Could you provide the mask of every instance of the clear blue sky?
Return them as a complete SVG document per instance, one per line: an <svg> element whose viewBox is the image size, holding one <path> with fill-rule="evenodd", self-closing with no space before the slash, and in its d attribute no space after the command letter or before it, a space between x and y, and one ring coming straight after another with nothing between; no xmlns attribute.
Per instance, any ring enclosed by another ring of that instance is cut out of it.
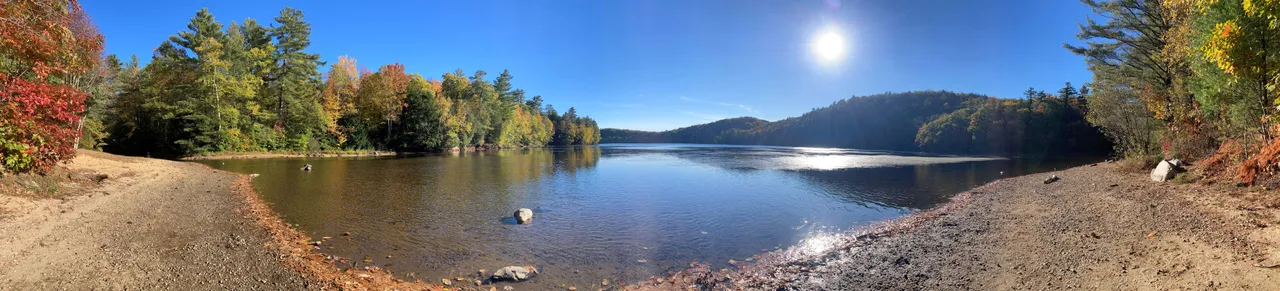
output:
<svg viewBox="0 0 1280 291"><path fill-rule="evenodd" d="M512 71L515 86L543 98L562 112L571 106L598 120L602 127L664 130L731 117L752 116L773 120L794 116L850 96L933 89L1016 97L1029 86L1053 92L1069 81L1077 85L1092 78L1081 59L1062 48L1062 42L1075 42L1076 24L1090 14L1082 4L1071 0L912 0L642 1L638 0L576 1L343 1L205 0L201 1L81 1L106 38L106 52L125 56L136 54L145 61L161 42L182 30L197 10L206 6L223 23L251 18L267 24L285 6L301 9L313 27L311 51L332 63L341 55L350 55L368 69L395 62L405 63L408 71L435 78L455 69L488 71L491 79L504 69ZM848 44L848 56L838 63L820 63L809 46L819 29L838 26Z"/></svg>

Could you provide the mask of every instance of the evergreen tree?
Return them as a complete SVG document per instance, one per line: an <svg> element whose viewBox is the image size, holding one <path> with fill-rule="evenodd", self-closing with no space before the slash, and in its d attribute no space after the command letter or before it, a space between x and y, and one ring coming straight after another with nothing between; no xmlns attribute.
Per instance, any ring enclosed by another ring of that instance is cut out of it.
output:
<svg viewBox="0 0 1280 291"><path fill-rule="evenodd" d="M317 69L323 64L319 59L319 55L305 52L311 43L309 39L311 28L304 20L302 11L291 8L284 8L274 20L280 25L272 29L271 35L275 39L276 49L274 54L275 66L266 81L268 85L268 93L274 97L275 102L272 106L277 116L276 126L283 128L290 138L291 147L306 150L318 146L312 136L326 130L326 122L319 102L320 88L320 75Z"/></svg>

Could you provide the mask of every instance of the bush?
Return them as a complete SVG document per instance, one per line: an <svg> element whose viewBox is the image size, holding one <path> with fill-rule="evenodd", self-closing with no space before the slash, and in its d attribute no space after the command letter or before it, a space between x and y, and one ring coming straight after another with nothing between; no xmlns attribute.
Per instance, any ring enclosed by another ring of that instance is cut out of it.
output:
<svg viewBox="0 0 1280 291"><path fill-rule="evenodd" d="M1145 172L1154 168L1157 164L1163 160L1160 155L1151 154L1149 155L1131 155L1119 161L1119 169L1128 172Z"/></svg>
<svg viewBox="0 0 1280 291"><path fill-rule="evenodd" d="M47 173L60 161L74 157L74 146L77 135L76 123L79 119L78 113L83 111L84 93L69 86L34 82L0 73L0 164L0 172L21 172L34 171L42 174Z"/></svg>

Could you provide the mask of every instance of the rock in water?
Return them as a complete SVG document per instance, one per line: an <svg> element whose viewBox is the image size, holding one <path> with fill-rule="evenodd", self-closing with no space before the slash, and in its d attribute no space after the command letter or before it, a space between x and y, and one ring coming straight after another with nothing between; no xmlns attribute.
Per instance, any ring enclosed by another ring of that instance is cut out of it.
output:
<svg viewBox="0 0 1280 291"><path fill-rule="evenodd" d="M536 274L537 272L536 268L531 267L513 266L508 266L497 270L491 278L494 280L504 280L515 281L526 280L532 276L532 274Z"/></svg>
<svg viewBox="0 0 1280 291"><path fill-rule="evenodd" d="M302 168L300 169L303 171L310 171L312 170L312 166L311 164L307 164Z"/></svg>
<svg viewBox="0 0 1280 291"><path fill-rule="evenodd" d="M1163 161L1158 164L1158 166L1151 172L1150 176L1151 180L1159 182L1163 182L1174 178L1176 174L1176 168L1173 164L1168 161Z"/></svg>
<svg viewBox="0 0 1280 291"><path fill-rule="evenodd" d="M531 209L525 208L521 208L514 213L515 218L519 224L526 224L531 223L533 217L533 213Z"/></svg>

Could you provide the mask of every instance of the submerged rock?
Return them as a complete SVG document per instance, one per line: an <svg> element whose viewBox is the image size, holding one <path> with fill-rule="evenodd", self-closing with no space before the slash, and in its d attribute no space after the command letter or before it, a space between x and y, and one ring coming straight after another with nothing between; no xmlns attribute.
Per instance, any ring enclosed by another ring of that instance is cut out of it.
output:
<svg viewBox="0 0 1280 291"><path fill-rule="evenodd" d="M532 222L533 214L532 210L525 208L521 208L515 212L514 216L516 220L519 224L527 224Z"/></svg>
<svg viewBox="0 0 1280 291"><path fill-rule="evenodd" d="M532 275L537 274L537 269L530 266L509 266L498 269L490 279L497 280L502 280L515 281L526 280L532 277Z"/></svg>
<svg viewBox="0 0 1280 291"><path fill-rule="evenodd" d="M1176 166L1172 163L1168 161L1163 161L1158 164L1156 168L1151 171L1150 177L1152 181L1163 182L1172 179L1176 176L1177 171Z"/></svg>
<svg viewBox="0 0 1280 291"><path fill-rule="evenodd" d="M305 166L300 169L303 171L311 171L312 169L312 165L310 164L306 164Z"/></svg>

